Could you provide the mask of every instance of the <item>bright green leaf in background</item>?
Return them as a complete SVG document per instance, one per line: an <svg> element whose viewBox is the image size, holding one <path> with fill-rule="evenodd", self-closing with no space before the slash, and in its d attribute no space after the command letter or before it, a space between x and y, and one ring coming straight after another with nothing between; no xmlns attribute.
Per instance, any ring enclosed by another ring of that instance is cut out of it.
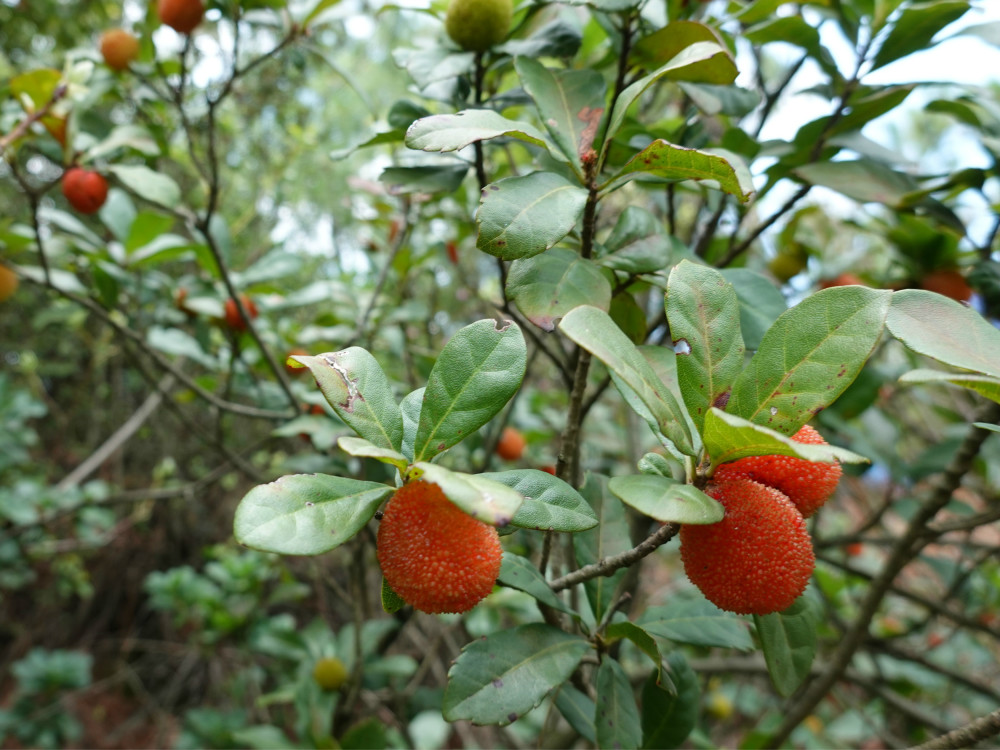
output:
<svg viewBox="0 0 1000 750"><path fill-rule="evenodd" d="M370 520L381 503L394 489L387 485L327 475L287 475L273 482L255 487L240 502L234 518L234 535L241 544L264 551L292 555L315 555L331 550L352 537Z"/></svg>
<svg viewBox="0 0 1000 750"><path fill-rule="evenodd" d="M510 321L500 323L490 318L469 325L456 332L441 351L430 374L422 400L419 422L414 444L414 461L429 460L467 437L485 424L502 409L521 385L526 366L526 345L520 329Z"/></svg>

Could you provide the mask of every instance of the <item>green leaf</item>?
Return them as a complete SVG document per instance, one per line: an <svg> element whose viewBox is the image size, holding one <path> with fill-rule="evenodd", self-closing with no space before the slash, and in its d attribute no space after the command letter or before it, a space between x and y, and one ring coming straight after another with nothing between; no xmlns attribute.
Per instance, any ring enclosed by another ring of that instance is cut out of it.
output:
<svg viewBox="0 0 1000 750"><path fill-rule="evenodd" d="M325 10L338 4L341 0L319 0L310 12L306 15L301 24L304 29L306 27Z"/></svg>
<svg viewBox="0 0 1000 750"><path fill-rule="evenodd" d="M724 156L719 153L700 150L679 146L662 139L657 139L629 160L616 175L606 182L605 186L623 179L631 179L647 175L671 181L695 180L709 182L711 186L735 196L744 203L749 200L754 191L751 174L738 156L728 153Z"/></svg>
<svg viewBox="0 0 1000 750"><path fill-rule="evenodd" d="M592 744L596 744L596 732L594 724L596 709L594 701L588 696L566 682L560 689L555 700L557 708L572 728L586 740Z"/></svg>
<svg viewBox="0 0 1000 750"><path fill-rule="evenodd" d="M687 455L695 455L692 439L680 405L633 344L620 330L606 313L592 306L580 306L568 313L558 327L572 340L603 362L636 396L649 411L662 434L672 441L681 452Z"/></svg>
<svg viewBox="0 0 1000 750"><path fill-rule="evenodd" d="M783 295L773 282L763 275L747 269L732 268L721 270L722 276L733 285L739 301L740 309L740 327L744 344L748 350L757 350L766 331L787 308L787 304Z"/></svg>
<svg viewBox="0 0 1000 750"><path fill-rule="evenodd" d="M780 695L788 698L808 676L817 650L817 631L823 616L821 606L808 596L800 596L786 611L764 615L753 615L754 622L772 681Z"/></svg>
<svg viewBox="0 0 1000 750"><path fill-rule="evenodd" d="M632 549L623 504L615 497L608 494L606 486L607 478L594 474L588 474L580 490L595 512L599 522L596 527L573 536L573 547L580 566L591 564ZM583 582L595 619L599 620L612 603L615 591L626 571L620 568L610 576L601 576Z"/></svg>
<svg viewBox="0 0 1000 750"><path fill-rule="evenodd" d="M645 454L637 463L637 467L641 473L655 476L659 476L674 479L673 467L666 457L657 453L650 452Z"/></svg>
<svg viewBox="0 0 1000 750"><path fill-rule="evenodd" d="M734 81L738 72L728 52L716 42L702 41L686 47L658 69L628 86L617 99L614 106L605 138L604 150L621 128L628 110L650 86L662 78L678 80L700 80L705 83L728 84ZM712 60L710 80L704 80L705 76L690 79L686 77L687 72L697 74L704 72L704 68L699 68L699 63Z"/></svg>
<svg viewBox="0 0 1000 750"><path fill-rule="evenodd" d="M515 66L525 91L534 100L541 121L562 153L574 167L578 175L583 175L582 157L592 149L604 110L606 87L603 75L597 71L588 69L552 70L531 57L520 56L515 59Z"/></svg>
<svg viewBox="0 0 1000 750"><path fill-rule="evenodd" d="M822 45L818 28L805 21L800 14L792 14L781 17L770 18L746 30L745 35L746 39L755 45L762 45L775 42L782 42L795 45L803 49L829 74L835 74L837 70L836 62L828 50Z"/></svg>
<svg viewBox="0 0 1000 750"><path fill-rule="evenodd" d="M520 311L533 323L540 328L550 332L555 329L556 321L572 309L580 305L589 304L607 311L611 301L611 284L593 261L581 257L573 251L563 248L555 248L544 254L514 261L509 270L506 287L508 297L516 303Z"/></svg>
<svg viewBox="0 0 1000 750"><path fill-rule="evenodd" d="M175 181L167 175L153 170L143 165L111 164L106 167L123 185L140 197L156 204L170 208L176 207L181 202L181 190Z"/></svg>
<svg viewBox="0 0 1000 750"><path fill-rule="evenodd" d="M534 469L524 469L499 472L488 472L480 474L482 478L503 483L523 496L524 500L511 521L511 525L523 528L573 533L590 529L597 525L597 517L589 504L570 484L548 473Z"/></svg>
<svg viewBox="0 0 1000 750"><path fill-rule="evenodd" d="M290 555L315 555L331 550L352 537L368 523L383 500L393 492L393 488L382 484L326 475L288 475L268 484L256 486L241 501L234 516L234 534L239 543L260 550Z"/></svg>
<svg viewBox="0 0 1000 750"><path fill-rule="evenodd" d="M656 685L667 692L673 692L677 689L673 684L670 676L663 673L662 659L659 647L655 639L643 629L634 623L627 620L610 623L605 630L604 639L609 645L621 639L627 639L648 657L655 667L654 680Z"/></svg>
<svg viewBox="0 0 1000 750"><path fill-rule="evenodd" d="M850 161L827 161L804 165L793 170L795 175L809 184L826 187L862 203L875 202L894 207L899 207L905 204L907 196L918 188L916 181L910 176L870 159L858 159Z"/></svg>
<svg viewBox="0 0 1000 750"><path fill-rule="evenodd" d="M618 662L606 655L602 660L597 672L596 684L597 690L595 721L597 746L601 748L638 748L642 742L642 735L639 714L631 684L624 670Z"/></svg>
<svg viewBox="0 0 1000 750"><path fill-rule="evenodd" d="M875 70L887 64L930 46L933 38L937 32L966 13L970 7L967 0L933 0L928 2L914 3L905 9L889 32L875 56L871 70Z"/></svg>
<svg viewBox="0 0 1000 750"><path fill-rule="evenodd" d="M551 588L542 574L527 558L505 551L503 555L501 569L498 579L499 583L528 593L541 603L565 613L574 617L580 617L577 613L565 604Z"/></svg>
<svg viewBox="0 0 1000 750"><path fill-rule="evenodd" d="M340 448L352 456L373 458L379 461L396 466L401 471L406 471L409 463L406 457L397 451L381 447L365 439L351 436L343 436L338 439L338 444Z"/></svg>
<svg viewBox="0 0 1000 750"><path fill-rule="evenodd" d="M429 460L469 436L496 415L519 388L526 369L526 345L520 329L509 320L499 324L490 318L466 326L454 334L441 352L431 371L422 400L419 422L414 444L414 461Z"/></svg>
<svg viewBox="0 0 1000 750"><path fill-rule="evenodd" d="M736 381L726 411L788 435L794 434L802 425L835 400L857 376L880 337L891 297L891 292L858 286L843 286L820 291L783 313L765 335L757 352Z"/></svg>
<svg viewBox="0 0 1000 750"><path fill-rule="evenodd" d="M644 514L665 523L695 524L700 525L713 524L723 520L724 508L715 500L694 487L663 476L640 474L613 478L609 482L609 490L624 502Z"/></svg>
<svg viewBox="0 0 1000 750"><path fill-rule="evenodd" d="M406 602L391 587L387 581L383 577L381 588L381 602L383 610L388 614L393 614L406 606Z"/></svg>
<svg viewBox="0 0 1000 750"><path fill-rule="evenodd" d="M147 245L158 238L170 229L174 222L173 217L158 213L144 211L136 215L129 228L128 235L124 242L126 253L131 256L137 250ZM186 240L178 237L182 244L187 244Z"/></svg>
<svg viewBox="0 0 1000 750"><path fill-rule="evenodd" d="M892 334L910 349L948 365L986 375L1000 378L1000 332L974 310L946 297L924 290L904 290L893 294L885 325Z"/></svg>
<svg viewBox="0 0 1000 750"><path fill-rule="evenodd" d="M340 418L360 436L381 448L400 451L403 437L403 420L387 377L374 357L367 351L359 347L351 347L344 350L312 356L298 355L289 358L289 362L304 365L310 370L324 396Z"/></svg>
<svg viewBox="0 0 1000 750"><path fill-rule="evenodd" d="M604 244L607 253L600 258L599 263L604 267L632 274L651 273L662 269L669 264L672 256L680 244L679 240L667 235L661 221L645 209L630 205L622 211L612 232Z"/></svg>
<svg viewBox="0 0 1000 750"><path fill-rule="evenodd" d="M506 261L536 255L552 247L573 229L583 210L588 194L586 190L551 172L536 172L527 176L505 178L487 186L484 190L476 216L478 227L477 248Z"/></svg>
<svg viewBox="0 0 1000 750"><path fill-rule="evenodd" d="M412 480L421 479L438 485L451 501L469 515L485 523L496 526L507 526L524 500L521 495L506 485L483 476L454 472L439 465L427 462L416 462L411 468L408 476Z"/></svg>
<svg viewBox="0 0 1000 750"><path fill-rule="evenodd" d="M657 684L654 673L644 684L642 692L642 716L643 748L662 750L680 747L696 725L699 713L700 689L698 678L682 651L674 650L667 655L667 662L672 681L676 688L675 694L664 690Z"/></svg>
<svg viewBox="0 0 1000 750"><path fill-rule="evenodd" d="M1000 403L1000 378L983 375L958 373L924 369L915 369L904 374L899 378L900 382L910 384L923 384L946 383L974 390L990 400Z"/></svg>
<svg viewBox="0 0 1000 750"><path fill-rule="evenodd" d="M723 47L723 42L718 33L708 25L697 21L680 19L672 21L655 32L638 40L633 48L634 55L642 64L643 68L650 69L672 61L687 49L699 43L708 43ZM716 54L706 59L690 63L668 74L671 79L680 81L713 84L730 84L739 75L734 60L727 54Z"/></svg>
<svg viewBox="0 0 1000 750"><path fill-rule="evenodd" d="M839 461L845 463L870 463L869 459L840 447L828 445L813 445L796 442L783 434L712 407L706 419L703 438L707 452L712 459L712 467L749 456L782 455L795 457L814 462L833 463Z"/></svg>
<svg viewBox="0 0 1000 750"><path fill-rule="evenodd" d="M400 403L400 408L403 424L403 435L401 451L411 462L413 459L413 448L419 422L422 402L425 388L421 387L406 395Z"/></svg>
<svg viewBox="0 0 1000 750"><path fill-rule="evenodd" d="M733 648L744 651L753 651L753 644L744 620L721 610L698 594L687 596L674 595L669 605L649 607L637 620L637 624L653 635L678 643L710 647Z"/></svg>
<svg viewBox="0 0 1000 750"><path fill-rule="evenodd" d="M537 706L546 695L569 678L590 646L586 640L545 624L533 623L498 632L467 644L449 672L442 705L443 716L447 721L469 720L476 724L507 725Z"/></svg>
<svg viewBox="0 0 1000 750"><path fill-rule="evenodd" d="M733 384L744 367L744 348L740 330L740 310L735 290L716 269L683 261L670 271L666 301L666 312L675 349L677 373L682 396L697 430L702 431L707 411L713 406L725 407ZM687 345L678 349L680 341Z"/></svg>
<svg viewBox="0 0 1000 750"><path fill-rule="evenodd" d="M452 114L434 115L418 119L410 125L406 132L405 143L409 148L427 151L444 152L455 151L466 147L473 143L507 136L548 149L549 145L543 133L529 123L506 119L493 110L471 109Z"/></svg>
<svg viewBox="0 0 1000 750"><path fill-rule="evenodd" d="M405 194L418 192L423 193L453 192L460 186L470 168L464 163L447 162L438 165L416 166L395 166L384 169L380 175L379 181L391 186L394 193Z"/></svg>

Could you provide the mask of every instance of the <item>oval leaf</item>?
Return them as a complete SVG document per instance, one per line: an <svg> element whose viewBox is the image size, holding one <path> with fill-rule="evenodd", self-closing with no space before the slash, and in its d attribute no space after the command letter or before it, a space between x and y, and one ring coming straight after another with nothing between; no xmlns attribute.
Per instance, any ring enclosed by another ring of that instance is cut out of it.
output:
<svg viewBox="0 0 1000 750"><path fill-rule="evenodd" d="M509 523L524 500L521 495L506 485L478 475L472 475L451 471L439 465L426 462L418 462L410 468L409 479L421 479L438 485L449 499L469 515L485 523L496 526L505 526Z"/></svg>
<svg viewBox="0 0 1000 750"><path fill-rule="evenodd" d="M918 369L906 373L899 378L900 382L911 384L922 384L945 383L971 389L991 400L1000 403L1000 379L984 375L953 373L924 369Z"/></svg>
<svg viewBox="0 0 1000 750"><path fill-rule="evenodd" d="M548 606L578 618L578 614L566 605L551 588L540 572L527 558L505 551L503 555L501 569L498 579L499 583L528 593L540 602Z"/></svg>
<svg viewBox="0 0 1000 750"><path fill-rule="evenodd" d="M119 181L138 196L154 203L171 208L177 206L181 199L181 189L174 180L168 176L142 165L111 164L107 168Z"/></svg>
<svg viewBox="0 0 1000 750"><path fill-rule="evenodd" d="M817 648L817 631L823 615L821 606L807 596L801 596L785 611L762 616L754 614L754 621L772 681L780 695L787 698L798 688L809 674Z"/></svg>
<svg viewBox="0 0 1000 750"><path fill-rule="evenodd" d="M711 182L713 187L735 196L742 202L748 202L754 191L752 180L749 170L735 154L723 156L716 153L683 147L658 139L630 159L608 183L648 175L671 181L693 180Z"/></svg>
<svg viewBox="0 0 1000 750"><path fill-rule="evenodd" d="M672 694L662 689L657 685L654 674L645 682L642 693L642 712L643 748L667 749L680 747L696 725L699 716L700 688L697 675L691 667L682 651L674 650L666 658L672 680L676 688L676 693Z"/></svg>
<svg viewBox="0 0 1000 750"><path fill-rule="evenodd" d="M352 456L372 458L388 464L394 465L402 471L405 471L409 463L405 456L393 450L380 447L362 438L345 436L338 439L338 444L340 448Z"/></svg>
<svg viewBox="0 0 1000 750"><path fill-rule="evenodd" d="M533 469L480 473L481 478L503 483L523 496L524 500L511 521L511 525L523 528L561 532L575 532L584 531L597 525L597 517L588 502L568 483L546 472Z"/></svg>
<svg viewBox="0 0 1000 750"><path fill-rule="evenodd" d="M666 477L646 474L624 476L610 479L609 490L624 502L644 514L662 522L701 525L713 524L721 521L724 515L724 509L718 502L691 485L682 484Z"/></svg>
<svg viewBox="0 0 1000 750"><path fill-rule="evenodd" d="M324 396L342 420L360 436L379 447L400 451L403 435L402 417L387 377L378 363L370 353L359 347L351 347L345 350L312 356L299 355L288 358L309 368Z"/></svg>
<svg viewBox="0 0 1000 750"><path fill-rule="evenodd" d="M642 735L639 714L631 684L621 665L615 660L606 655L598 668L596 681L597 693L595 723L597 748L638 748L642 742Z"/></svg>
<svg viewBox="0 0 1000 750"><path fill-rule="evenodd" d="M833 463L838 461L846 463L870 463L868 458L839 447L828 445L810 445L797 442L780 433L719 410L713 407L706 418L703 438L706 450L711 457L713 467L749 456L776 455L790 456L814 462Z"/></svg>
<svg viewBox="0 0 1000 750"><path fill-rule="evenodd" d="M507 725L537 706L546 695L569 678L590 646L586 640L545 624L533 623L496 633L468 644L449 671L442 708L445 719L451 721L466 719L476 724Z"/></svg>
<svg viewBox="0 0 1000 750"><path fill-rule="evenodd" d="M514 301L520 310L532 323L546 331L553 331L558 319L575 307L588 303L607 312L611 301L611 285L593 261L582 258L576 253L564 248L555 248L545 254L515 261L511 264L506 286L508 297Z"/></svg>
<svg viewBox="0 0 1000 750"><path fill-rule="evenodd" d="M442 350L432 369L422 398L420 415L414 445L414 461L429 460L473 433L497 414L518 389L524 376L527 358L526 345L521 330L509 320L499 324L495 320L487 319L478 321L456 332Z"/></svg>
<svg viewBox="0 0 1000 750"><path fill-rule="evenodd" d="M693 594L689 596L674 596L669 606L650 607L636 621L647 632L674 642L700 646L713 646L750 651L754 649L745 620L721 610L700 596Z"/></svg>
<svg viewBox="0 0 1000 750"><path fill-rule="evenodd" d="M405 142L409 148L427 151L444 152L460 150L473 143L505 136L511 137L546 148L548 144L544 135L531 124L507 119L493 110L473 109L451 114L435 115L418 119L406 131Z"/></svg>
<svg viewBox="0 0 1000 750"><path fill-rule="evenodd" d="M477 240L478 249L505 260L513 260L536 255L552 247L575 227L587 200L588 191L556 174L548 172L537 172L526 176L506 178L487 186L483 192L476 218L479 229Z"/></svg>
<svg viewBox="0 0 1000 750"><path fill-rule="evenodd" d="M734 383L732 395L725 410L729 412L787 435L794 434L802 425L835 400L854 381L880 337L891 297L891 292L859 286L842 286L818 292L782 314L765 335L756 354Z"/></svg>
<svg viewBox="0 0 1000 750"><path fill-rule="evenodd" d="M315 555L331 550L352 537L370 520L381 503L394 489L387 485L326 475L288 475L268 484L255 487L240 502L234 517L234 534L239 543L264 551L292 555Z"/></svg>
<svg viewBox="0 0 1000 750"><path fill-rule="evenodd" d="M735 290L716 269L683 261L671 270L666 301L667 316L676 352L680 341L685 342L684 353L676 355L676 365L681 393L689 413L700 433L707 413L712 406L723 406L727 403L732 385L744 367L744 349L740 328L740 310Z"/></svg>
<svg viewBox="0 0 1000 750"><path fill-rule="evenodd" d="M904 290L893 294L886 322L889 331L910 349L948 365L995 377L1000 377L1000 332L974 310L946 297L923 290Z"/></svg>
<svg viewBox="0 0 1000 750"><path fill-rule="evenodd" d="M563 318L559 327L569 338L595 356L625 384L649 410L662 434L671 440L682 453L693 456L695 452L684 414L677 401L633 344L612 321L608 314L592 306L582 306L574 309Z"/></svg>

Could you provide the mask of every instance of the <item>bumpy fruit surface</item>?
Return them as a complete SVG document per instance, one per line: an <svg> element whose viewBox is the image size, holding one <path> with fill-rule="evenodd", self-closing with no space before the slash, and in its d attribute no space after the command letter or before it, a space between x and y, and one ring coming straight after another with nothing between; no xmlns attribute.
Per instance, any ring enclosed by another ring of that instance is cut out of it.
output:
<svg viewBox="0 0 1000 750"><path fill-rule="evenodd" d="M806 588L815 565L814 551L804 520L793 504L779 491L746 479L709 485L706 492L725 507L723 521L709 525L683 525L680 532L680 550L685 571L688 577L712 603L722 609L739 614L766 614L786 610Z"/></svg>
<svg viewBox="0 0 1000 750"><path fill-rule="evenodd" d="M504 40L509 30L512 16L512 0L451 0L446 13L445 26L450 38L466 51L483 52Z"/></svg>
<svg viewBox="0 0 1000 750"><path fill-rule="evenodd" d="M747 457L719 467L714 478L718 482L744 477L777 489L789 498L805 518L812 516L833 494L843 473L839 463L813 462L789 456L770 455ZM828 445L822 436L813 428L806 424L791 438L796 442L815 445Z"/></svg>
<svg viewBox="0 0 1000 750"><path fill-rule="evenodd" d="M348 674L346 667L339 659L331 657L326 657L318 660L313 671L313 678L317 685L325 691L335 691L340 689L346 681Z"/></svg>
<svg viewBox="0 0 1000 750"><path fill-rule="evenodd" d="M242 331L246 329L246 324L237 306L236 301L232 298L228 298L225 303L225 320L227 325L232 329L238 331ZM240 300L250 319L254 319L259 315L255 303L245 294L240 296Z"/></svg>
<svg viewBox="0 0 1000 750"><path fill-rule="evenodd" d="M160 21L180 33L187 34L194 30L201 22L204 16L204 6L201 0L157 0L157 11Z"/></svg>
<svg viewBox="0 0 1000 750"><path fill-rule="evenodd" d="M128 68L129 64L137 58L140 50L138 39L134 35L123 29L110 29L102 34L100 41L100 50L105 62L109 68L118 71L122 71Z"/></svg>
<svg viewBox="0 0 1000 750"><path fill-rule="evenodd" d="M508 426L503 429L496 448L496 454L501 458L505 460L511 461L519 459L523 453L526 443L524 436L515 428Z"/></svg>
<svg viewBox="0 0 1000 750"><path fill-rule="evenodd" d="M15 273L5 265L0 264L0 302L6 301L15 293L19 285L19 280Z"/></svg>
<svg viewBox="0 0 1000 750"><path fill-rule="evenodd" d="M62 192L73 208L82 213L89 214L97 212L106 200L108 192L108 183L103 176L95 172L77 167L73 167L66 171L62 179Z"/></svg>
<svg viewBox="0 0 1000 750"><path fill-rule="evenodd" d="M386 581L401 598L417 609L429 613L461 613L471 609L490 593L500 571L502 550L496 529L469 516L450 501L438 485L416 480L405 485L394 494L387 505L377 535L377 556Z"/></svg>

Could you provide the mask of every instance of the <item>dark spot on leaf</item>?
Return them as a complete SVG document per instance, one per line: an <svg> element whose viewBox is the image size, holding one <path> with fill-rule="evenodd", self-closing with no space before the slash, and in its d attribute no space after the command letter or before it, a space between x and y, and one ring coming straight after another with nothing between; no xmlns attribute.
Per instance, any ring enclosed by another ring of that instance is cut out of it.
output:
<svg viewBox="0 0 1000 750"><path fill-rule="evenodd" d="M731 395L731 388L727 388L725 391L717 395L713 401L712 406L724 411Z"/></svg>
<svg viewBox="0 0 1000 750"><path fill-rule="evenodd" d="M512 712L507 715L508 720L511 722L516 721L518 717L516 713Z"/></svg>
<svg viewBox="0 0 1000 750"><path fill-rule="evenodd" d="M443 442L442 442L438 444L437 449L440 452L445 450L447 445Z"/></svg>
<svg viewBox="0 0 1000 750"><path fill-rule="evenodd" d="M330 531L331 535L336 535L337 533L336 529L331 528Z"/></svg>
<svg viewBox="0 0 1000 750"><path fill-rule="evenodd" d="M305 504L306 507L313 507L314 505L314 503L310 501L306 501Z"/></svg>
<svg viewBox="0 0 1000 750"><path fill-rule="evenodd" d="M495 241L495 245L499 247L503 247L507 244L505 240L503 239L498 239Z"/></svg>
<svg viewBox="0 0 1000 750"><path fill-rule="evenodd" d="M499 688L503 686L503 682L501 678L497 678L492 681L492 683L494 687Z"/></svg>
<svg viewBox="0 0 1000 750"><path fill-rule="evenodd" d="M510 522L511 518L501 516L501 517L496 518L496 526L501 528L507 526Z"/></svg>
<svg viewBox="0 0 1000 750"><path fill-rule="evenodd" d="M505 332L512 324L512 320L502 319L495 322L495 330L498 332Z"/></svg>

